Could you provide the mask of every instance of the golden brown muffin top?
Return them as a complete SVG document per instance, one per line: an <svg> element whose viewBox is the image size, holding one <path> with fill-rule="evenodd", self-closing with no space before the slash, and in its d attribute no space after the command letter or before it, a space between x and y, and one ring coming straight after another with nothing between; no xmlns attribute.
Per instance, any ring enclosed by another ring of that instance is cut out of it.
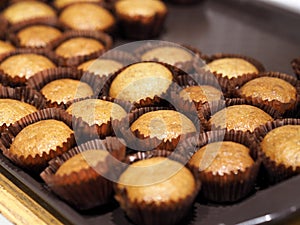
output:
<svg viewBox="0 0 300 225"><path fill-rule="evenodd" d="M56 67L49 59L44 56L36 54L31 54L27 53L29 54L20 54L11 56L4 60L0 65L0 69L1 69L10 76L13 77L17 76L21 77L25 77L27 79L29 78L36 73L47 69L54 68Z"/></svg>
<svg viewBox="0 0 300 225"><path fill-rule="evenodd" d="M73 132L64 122L52 119L44 120L32 124L24 128L15 138L12 143L9 151L13 154L20 156L28 157L30 155L34 157L36 155L42 156L44 152L47 154L52 150L56 150L56 147L62 147L64 142L66 142Z"/></svg>
<svg viewBox="0 0 300 225"><path fill-rule="evenodd" d="M279 78L271 77L261 77L252 80L243 85L240 90L242 94L248 97L252 97L256 98L258 97L263 99L261 100L266 100L270 101L275 100L280 101L278 102L288 103L292 100L296 100L296 95L297 93L296 88L286 81L283 80Z"/></svg>
<svg viewBox="0 0 300 225"><path fill-rule="evenodd" d="M97 164L105 162L106 157L110 154L105 150L100 150L92 149L77 154L66 161L59 167L55 174L56 176L60 176L69 175L74 172L78 172L82 170L92 168L96 168Z"/></svg>
<svg viewBox="0 0 300 225"><path fill-rule="evenodd" d="M180 91L179 96L186 100L191 100L197 102L208 102L212 101L219 100L221 99L223 95L221 90L219 90L216 88L212 86L206 85L203 85L199 86L191 86L187 87Z"/></svg>
<svg viewBox="0 0 300 225"><path fill-rule="evenodd" d="M131 128L132 131L138 130L142 134L145 136L150 136L151 138L155 137L162 140L170 140L176 138L180 135L185 134L192 132L196 132L195 126L191 120L187 117L181 113L177 112L173 110L157 110L159 111L154 111L146 113L140 116L137 120L132 123Z"/></svg>
<svg viewBox="0 0 300 225"><path fill-rule="evenodd" d="M229 130L233 129L234 130L248 131L253 132L255 128L268 122L274 120L271 116L262 110L254 106L248 105L233 105L235 106L230 106L216 113L210 118L209 123L215 127L226 128Z"/></svg>
<svg viewBox="0 0 300 225"><path fill-rule="evenodd" d="M64 9L60 15L59 20L66 25L71 28L75 30L106 30L114 25L115 20L111 13L106 9L94 4L88 3L77 3L71 5Z"/></svg>
<svg viewBox="0 0 300 225"><path fill-rule="evenodd" d="M38 110L33 106L27 103L12 99L0 99L0 110L1 108L0 115L0 125L1 127L4 123L8 125L13 123L24 117L29 114L34 112Z"/></svg>
<svg viewBox="0 0 300 225"><path fill-rule="evenodd" d="M142 61L153 60L155 59L161 62L167 63L173 65L179 62L184 62L191 61L193 57L192 54L185 50L181 48L177 47L158 47L144 53L141 57Z"/></svg>
<svg viewBox="0 0 300 225"><path fill-rule="evenodd" d="M4 10L3 15L9 22L13 24L21 22L26 20L45 17L56 17L56 13L55 12L51 7L46 4L39 1L20 1L9 6Z"/></svg>
<svg viewBox="0 0 300 225"><path fill-rule="evenodd" d="M199 172L210 172L216 175L221 175L233 173L237 173L239 171L245 171L245 169L253 165L254 162L250 155L250 151L249 148L241 144L229 141L223 142L217 142L211 143L199 149L192 157L189 164L196 168L199 168Z"/></svg>
<svg viewBox="0 0 300 225"><path fill-rule="evenodd" d="M18 32L17 36L19 40L21 45L25 47L44 47L52 41L61 36L61 31L56 28L50 26L42 25L36 25L25 28Z"/></svg>
<svg viewBox="0 0 300 225"><path fill-rule="evenodd" d="M112 97L121 99L127 101L133 102L137 102L142 99L146 99L147 97L154 98L155 94L159 96L168 89L171 83L173 78L172 73L169 69L162 65L158 63L148 62L140 62L132 65L126 68L118 74L112 83L108 94Z"/></svg>
<svg viewBox="0 0 300 225"><path fill-rule="evenodd" d="M80 98L88 97L93 95L93 91L91 87L86 83L84 82L80 82L79 80L65 79L58 79L60 80L55 80L51 82L46 85L41 89L41 93L46 97L46 99L50 100L53 102L63 103L67 103L69 101Z"/></svg>
<svg viewBox="0 0 300 225"><path fill-rule="evenodd" d="M79 38L73 38L66 41L61 44L57 47L55 51L57 55L67 58L73 57L80 56L88 55L97 51L104 49L104 48L103 44L96 40L91 38L77 37Z"/></svg>
<svg viewBox="0 0 300 225"><path fill-rule="evenodd" d="M101 76L106 76L115 72L123 67L123 66L121 63L114 60L106 59L92 59L78 66L78 69L82 69L82 70L91 72Z"/></svg>
<svg viewBox="0 0 300 225"><path fill-rule="evenodd" d="M291 166L295 169L300 166L300 125L286 125L274 129L267 134L262 141L261 144L262 149L269 158L274 161L278 164L283 164L287 167Z"/></svg>
<svg viewBox="0 0 300 225"><path fill-rule="evenodd" d="M136 162L130 165L121 175L118 182L117 189L122 190L126 189L127 196L131 202L145 202L149 204L153 202L155 205L159 205L167 203L173 204L175 202L185 198L193 194L196 189L196 184L195 179L190 171L180 163L163 157L156 157ZM123 201L122 197L117 195L116 197L119 202Z"/></svg>
<svg viewBox="0 0 300 225"><path fill-rule="evenodd" d="M257 73L259 72L257 68L254 65L247 61L243 59L239 58L224 58L220 59L217 59L207 64L207 67L210 71L215 72L222 74L224 75L222 76L228 76L228 78L238 77L239 76L244 74L253 73Z"/></svg>
<svg viewBox="0 0 300 225"><path fill-rule="evenodd" d="M98 99L88 99L86 100L80 101L72 104L66 111L74 116L78 118L80 117L86 122L90 125L96 124L101 125L108 122L111 118L113 119L117 119L119 120L125 117L127 113L126 112L121 106L112 102L102 100Z"/></svg>
<svg viewBox="0 0 300 225"><path fill-rule="evenodd" d="M77 3L85 2L88 3L100 3L104 1L102 0L54 0L53 3L54 4L56 8L60 9L70 4Z"/></svg>
<svg viewBox="0 0 300 225"><path fill-rule="evenodd" d="M152 17L156 15L154 14L161 13L159 14L165 13L167 12L167 8L165 4L161 1L157 0L146 0L142 1L138 0L119 0L115 5L116 12L117 14L131 17L141 16L146 17Z"/></svg>
<svg viewBox="0 0 300 225"><path fill-rule="evenodd" d="M15 48L15 47L9 43L4 41L0 40L0 54L8 53L16 49Z"/></svg>

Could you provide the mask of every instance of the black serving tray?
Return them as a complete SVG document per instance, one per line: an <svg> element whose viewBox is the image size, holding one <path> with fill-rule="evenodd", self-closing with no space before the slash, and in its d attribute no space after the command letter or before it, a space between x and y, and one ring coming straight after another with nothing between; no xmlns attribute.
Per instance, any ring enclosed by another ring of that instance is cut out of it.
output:
<svg viewBox="0 0 300 225"><path fill-rule="evenodd" d="M300 15L276 8L269 5L250 0L207 0L195 5L188 5L184 6L168 4L169 10L169 15L166 23L166 27L159 39L172 42L188 44L197 47L205 54L212 54L218 52L243 54L260 60L265 66L267 70L287 73L292 75L292 69L290 63L292 59L300 56ZM271 187L258 191L239 203L223 206L196 203L183 224L189 225L214 224L241 224L245 225L256 224L286 224L288 219L293 218L300 219L300 176L297 176ZM114 201L108 206L85 212L78 212L55 196L39 178L34 178L13 164L0 153L0 171L56 217L65 224L88 225L102 224L121 225L131 224L124 214ZM130 41L118 39L116 46Z"/></svg>

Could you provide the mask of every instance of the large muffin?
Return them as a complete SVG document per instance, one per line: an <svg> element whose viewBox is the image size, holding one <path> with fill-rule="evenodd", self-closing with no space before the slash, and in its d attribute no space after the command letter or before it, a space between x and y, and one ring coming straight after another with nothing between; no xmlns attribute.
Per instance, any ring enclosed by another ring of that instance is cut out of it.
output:
<svg viewBox="0 0 300 225"><path fill-rule="evenodd" d="M108 59L93 59L86 62L85 62L78 66L78 69L82 69L84 71L88 71L96 74L102 76L107 76L114 73L115 72L122 68L123 66L121 63L114 60Z"/></svg>
<svg viewBox="0 0 300 225"><path fill-rule="evenodd" d="M186 100L188 100L196 102L202 102L202 103L220 100L221 99L223 95L222 91L212 86L208 85L203 85L199 86L189 86L183 89L179 92L179 96Z"/></svg>

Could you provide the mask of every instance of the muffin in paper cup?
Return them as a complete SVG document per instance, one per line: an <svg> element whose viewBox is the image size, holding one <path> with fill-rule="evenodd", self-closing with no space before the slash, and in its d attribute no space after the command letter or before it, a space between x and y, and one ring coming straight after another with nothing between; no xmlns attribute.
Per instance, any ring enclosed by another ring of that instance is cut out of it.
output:
<svg viewBox="0 0 300 225"><path fill-rule="evenodd" d="M58 67L58 68L46 70L36 74L28 80L28 86L40 92L46 98L48 107L57 107L65 109L67 106L68 102L71 102L78 98L82 98L96 96L100 95L100 87L106 82L98 76L92 73L85 72L74 68L66 67Z"/></svg>
<svg viewBox="0 0 300 225"><path fill-rule="evenodd" d="M21 22L10 27L8 31L8 39L15 45L20 48L40 48L45 49L46 53L52 42L61 37L63 33L62 27L59 24L57 18L51 18L38 19L34 19L27 21Z"/></svg>
<svg viewBox="0 0 300 225"><path fill-rule="evenodd" d="M193 171L198 174L197 178L201 181L202 185L201 191L199 196L203 197L207 200L220 203L232 203L240 200L250 195L254 190L261 162L261 160L258 156L257 151L257 145L248 134L238 131L231 131L219 130L200 134L198 138L190 138L183 142L179 148L192 156L188 163L188 167Z"/></svg>
<svg viewBox="0 0 300 225"><path fill-rule="evenodd" d="M40 174L41 177L54 193L72 206L79 210L87 210L92 208L110 203L113 198L113 185L117 178L118 174L118 168L121 161L124 160L126 147L121 142L118 138L108 137L103 140L92 140L72 149L60 156L55 158L49 162L49 166Z"/></svg>
<svg viewBox="0 0 300 225"><path fill-rule="evenodd" d="M18 48L16 50L0 56L0 69L4 74L7 80L5 81L8 86L14 87L21 86L25 86L28 79L36 73L48 69L57 67L55 60L52 56L41 49L24 49Z"/></svg>
<svg viewBox="0 0 300 225"><path fill-rule="evenodd" d="M272 107L262 104L258 101L250 101L250 100L235 98L237 99L227 99L209 103L204 104L202 110L202 114L207 121L206 128L208 130L226 129L229 130L240 130L240 131L253 133L254 129L257 127L275 119L281 118L282 114Z"/></svg>
<svg viewBox="0 0 300 225"><path fill-rule="evenodd" d="M50 48L52 49L51 53L52 57L56 58L56 60L59 66L77 66L82 63L88 60L93 59L98 57L111 48L112 44L112 38L108 34L98 31L74 31L70 30L72 31L67 31L58 39L51 44Z"/></svg>
<svg viewBox="0 0 300 225"><path fill-rule="evenodd" d="M8 127L6 132L2 133L1 140L4 149L2 149L4 155L17 165L31 173L35 174L41 172L47 165L48 161L57 156L61 155L68 150L76 145L73 129L79 130L80 128L84 129L83 125L76 121L72 121L72 117L62 110L54 108L50 108L48 109L43 109L28 115Z"/></svg>
<svg viewBox="0 0 300 225"><path fill-rule="evenodd" d="M254 99L262 104L271 106L285 116L292 117L295 112L300 101L300 84L298 80L290 75L282 73L276 72L266 72L264 73L260 73L257 75L249 76L240 78L240 85L236 92L236 97L243 98L249 100L254 100Z"/></svg>
<svg viewBox="0 0 300 225"><path fill-rule="evenodd" d="M143 107L135 110L128 114L128 116L120 121L116 121L113 125L115 135L124 139L129 149L135 151L142 151L151 150L155 148L160 149L165 149L171 151L175 150L178 144L183 140L189 137L197 135L197 132L202 132L202 127L199 118L191 114L186 114L167 107Z"/></svg>
<svg viewBox="0 0 300 225"><path fill-rule="evenodd" d="M300 173L299 150L299 141L300 123L299 119L286 118L288 119L277 120L268 123L263 126L258 127L255 131L255 137L259 144L259 152L263 161L263 166L265 169L267 177L267 181L271 184L274 184L291 177Z"/></svg>
<svg viewBox="0 0 300 225"><path fill-rule="evenodd" d="M257 74L265 71L265 69L262 63L255 59L254 58L242 55L236 54L217 53L210 56L205 56L206 66L204 67L196 67L196 71L200 70L200 72L204 69L210 71L217 77L224 77L224 78L229 80L230 83L235 86L239 86L241 77L246 77L250 76L253 77L253 74ZM231 64L227 62L223 65L213 65L211 69L208 67L214 62L218 62L215 60L232 60L232 59L236 60L236 62L232 62ZM223 73L219 71L222 70L227 71L226 74ZM236 66L239 64L243 64L243 66L239 65L240 66ZM242 70L240 71L236 71L237 69Z"/></svg>
<svg viewBox="0 0 300 225"><path fill-rule="evenodd" d="M133 223L150 225L159 224L165 224L167 225L180 223L190 211L201 185L196 176L181 163L181 156L178 156L165 150L154 150L149 152L141 152L128 156L127 160L130 165L125 169L119 178L118 183L114 185L116 194L115 199L119 202L121 207Z"/></svg>
<svg viewBox="0 0 300 225"><path fill-rule="evenodd" d="M299 81L300 79L300 58L296 58L292 60L291 64L295 74L297 77Z"/></svg>

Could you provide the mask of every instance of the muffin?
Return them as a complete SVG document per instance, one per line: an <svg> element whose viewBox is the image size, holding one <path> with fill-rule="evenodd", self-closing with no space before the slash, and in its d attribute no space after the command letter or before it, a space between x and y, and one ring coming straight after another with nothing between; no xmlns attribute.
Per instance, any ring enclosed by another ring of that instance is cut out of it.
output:
<svg viewBox="0 0 300 225"><path fill-rule="evenodd" d="M24 21L32 19L43 18L52 17L56 18L56 14L55 12L51 7L46 4L39 1L20 1L9 6L3 11L3 15L11 24L15 24Z"/></svg>
<svg viewBox="0 0 300 225"><path fill-rule="evenodd" d="M272 116L265 112L261 109L257 107L250 105L232 105L221 110L212 115L208 122L211 129L214 128L220 129L221 128L225 128L228 130L237 130L246 132L247 131L253 132L255 128L268 122L273 120Z"/></svg>
<svg viewBox="0 0 300 225"><path fill-rule="evenodd" d="M11 52L15 50L15 47L9 43L4 41L0 40L0 55L3 54Z"/></svg>
<svg viewBox="0 0 300 225"><path fill-rule="evenodd" d="M32 25L20 30L16 35L18 39L19 43L21 47L28 47L41 48L45 47L50 43L61 36L62 32L58 29L54 27L50 26L42 25Z"/></svg>
<svg viewBox="0 0 300 225"><path fill-rule="evenodd" d="M158 36L162 30L167 13L167 7L162 1L156 0L138 1L140 0L121 0L115 3L115 10L116 16L119 21L121 30L123 35L128 38L139 39L145 39Z"/></svg>
<svg viewBox="0 0 300 225"><path fill-rule="evenodd" d="M94 30L103 31L107 32L112 30L115 23L115 20L113 16L109 11L102 7L96 4L86 3L75 3L65 8L60 14L59 19L62 24L68 28L74 30Z"/></svg>
<svg viewBox="0 0 300 225"><path fill-rule="evenodd" d="M96 74L102 76L107 76L114 73L123 67L123 65L119 62L114 60L108 59L93 59L86 62L85 62L78 66L78 69L82 69L84 71L88 71Z"/></svg>
<svg viewBox="0 0 300 225"><path fill-rule="evenodd" d="M56 8L61 9L69 5L76 3L84 2L91 3L102 3L105 1L103 0L54 0L53 3Z"/></svg>
<svg viewBox="0 0 300 225"><path fill-rule="evenodd" d="M94 94L93 90L89 84L80 81L67 78L63 79L60 79L52 81L44 86L40 91L45 97L46 99L51 101L52 102L63 103L67 104L66 103L75 99L89 97L93 95Z"/></svg>
<svg viewBox="0 0 300 225"><path fill-rule="evenodd" d="M121 175L115 187L116 192L115 197L118 202L127 215L134 223L139 224L153 225L156 224L174 224L180 222L190 209L198 191L197 183L192 173L180 163L164 157L154 157L149 159L141 160L130 165Z"/></svg>
<svg viewBox="0 0 300 225"><path fill-rule="evenodd" d="M24 77L27 79L29 78L36 73L47 69L54 68L57 66L47 58L45 56L37 54L31 53L25 53L23 54L16 54L8 57L1 62L0 67L5 73L11 77Z"/></svg>
<svg viewBox="0 0 300 225"><path fill-rule="evenodd" d="M127 101L133 102L138 102L144 99L149 98L153 99L156 95L160 97L163 93L167 91L172 82L173 76L172 72L168 68L163 65L159 63L153 62L139 62L141 63L136 63L129 66L120 71L113 80L110 86L109 92L109 96Z"/></svg>

